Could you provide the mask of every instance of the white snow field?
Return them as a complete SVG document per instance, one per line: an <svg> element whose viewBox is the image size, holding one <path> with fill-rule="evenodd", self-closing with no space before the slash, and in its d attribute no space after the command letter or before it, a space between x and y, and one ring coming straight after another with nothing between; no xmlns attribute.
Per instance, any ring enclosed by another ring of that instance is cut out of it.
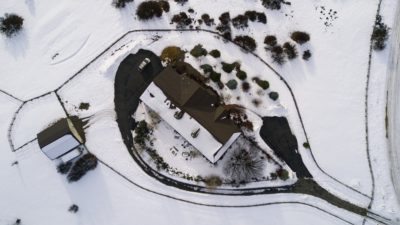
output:
<svg viewBox="0 0 400 225"><path fill-rule="evenodd" d="M261 76L269 81L272 89L280 94L280 103L284 110L273 108L263 111L264 115L286 115L299 143L301 155L306 165L319 184L336 195L362 206L368 206L372 192L372 182L367 156L365 104L368 64L369 42L379 0L328 1L312 0L294 1L280 11L266 10L258 0L232 1L213 0L197 1L191 0L183 7L170 0L170 12L158 19L143 22L136 20L135 11L141 0L137 0L120 10L111 6L111 1L26 0L22 1L3 0L0 4L0 14L15 12L25 18L23 32L10 39L0 35L0 89L25 101L57 88L129 30L175 28L169 22L171 15L194 8L197 18L206 12L217 22L220 14L228 10L233 17L247 10L264 11L267 16L267 25L249 22L249 27L243 30L232 29L233 35L246 34L254 37L258 44L256 52L287 80L296 98L315 160L308 149L301 147L306 140L291 95L277 76L256 58L245 54L231 44L224 44L207 33L157 33L162 39L153 43L154 32L133 33L118 41L114 46L59 91L69 113L85 117L91 115L87 131L87 146L97 157L117 170L120 174L101 164L77 183L68 183L64 177L56 172L56 165L41 153L35 141L13 153L7 138L9 123L21 103L0 92L0 224L13 224L19 217L23 224L37 225L50 224L70 225L127 224L317 224L362 224L363 218L333 206L322 200L310 196L291 194L260 195L243 197L210 195L187 192L164 185L145 174L133 160L124 146L115 118L113 92L115 72L123 57L143 47L158 53L169 43L188 49L199 43L209 50L217 47L226 61L240 60L246 66L249 74ZM372 168L375 180L374 198L371 210L392 219L399 218L400 209L394 195L391 181L384 122L388 49L372 55L368 105L369 143ZM35 138L35 134L59 117L65 116L54 94L26 103L17 116L11 138L16 148ZM296 30L305 31L311 34L311 41L299 47L300 53L309 48L314 56L307 62L299 58L280 66L274 64L264 49L263 40L268 33L276 35L280 44L289 40L290 32ZM393 27L397 0L383 0L381 13L389 27ZM242 206L292 201L304 202L321 208L343 220L306 205L290 204L261 205L256 207L228 208L214 207L196 204L207 204L223 206ZM337 11L338 17L327 28L321 15L321 6ZM90 108L84 111L76 109L81 102L90 102ZM71 204L77 204L80 210L75 214L67 212ZM350 190L338 181L352 187L365 195ZM339 180L335 181L320 170L316 162L323 171ZM206 29L216 29L208 26L201 25ZM130 184L122 175L134 182ZM367 224L377 224L368 219Z"/></svg>

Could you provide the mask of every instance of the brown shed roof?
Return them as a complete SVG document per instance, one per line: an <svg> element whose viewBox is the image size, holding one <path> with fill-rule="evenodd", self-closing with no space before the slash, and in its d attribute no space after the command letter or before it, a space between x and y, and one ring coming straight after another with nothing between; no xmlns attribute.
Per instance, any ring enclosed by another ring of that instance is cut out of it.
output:
<svg viewBox="0 0 400 225"><path fill-rule="evenodd" d="M219 106L219 96L211 90L203 87L197 82L184 74L178 74L174 68L168 65L153 81L171 101L175 105L192 117L205 128L221 143L226 143L234 133L240 132L239 128L225 115L227 115L223 106Z"/></svg>

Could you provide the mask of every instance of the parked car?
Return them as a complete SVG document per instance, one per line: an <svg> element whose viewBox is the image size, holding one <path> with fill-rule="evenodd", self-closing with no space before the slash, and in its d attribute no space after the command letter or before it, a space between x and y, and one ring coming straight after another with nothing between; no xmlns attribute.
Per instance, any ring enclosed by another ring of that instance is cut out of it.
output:
<svg viewBox="0 0 400 225"><path fill-rule="evenodd" d="M146 58L139 64L138 69L139 67L139 71L141 71L151 62L149 58Z"/></svg>

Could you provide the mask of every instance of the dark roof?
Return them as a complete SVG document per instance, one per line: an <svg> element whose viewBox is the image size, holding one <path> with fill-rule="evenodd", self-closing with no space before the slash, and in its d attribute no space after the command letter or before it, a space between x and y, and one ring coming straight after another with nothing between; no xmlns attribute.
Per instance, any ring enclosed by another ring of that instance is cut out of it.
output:
<svg viewBox="0 0 400 225"><path fill-rule="evenodd" d="M213 91L200 85L198 82L190 78L184 74L177 73L175 69L170 66L168 66L152 81L161 89L171 102L183 111L188 114L193 118L212 134L220 143L226 143L233 134L240 131L238 127L226 116L227 114L223 106L219 106L219 96Z"/></svg>
<svg viewBox="0 0 400 225"><path fill-rule="evenodd" d="M67 134L71 134L72 135L76 138L75 136L70 129L67 118L64 118L59 120L50 126L39 133L37 135L38 143L40 147L41 148L53 142ZM81 131L83 131L82 127L77 127L75 123L74 124L74 128L75 126L80 136L82 136Z"/></svg>

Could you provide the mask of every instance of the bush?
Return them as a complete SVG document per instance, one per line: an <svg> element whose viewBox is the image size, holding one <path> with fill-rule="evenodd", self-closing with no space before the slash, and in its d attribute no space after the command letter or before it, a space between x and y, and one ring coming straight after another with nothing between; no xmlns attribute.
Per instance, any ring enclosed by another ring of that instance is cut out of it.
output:
<svg viewBox="0 0 400 225"><path fill-rule="evenodd" d="M279 94L276 92L270 92L269 95L270 98L275 101L279 98Z"/></svg>
<svg viewBox="0 0 400 225"><path fill-rule="evenodd" d="M72 162L70 161L66 163L60 163L57 167L57 171L61 174L67 174L71 168L72 164Z"/></svg>
<svg viewBox="0 0 400 225"><path fill-rule="evenodd" d="M382 17L379 15L377 15L376 20L373 31L371 39L372 39L372 43L374 51L375 50L383 50L386 46L386 40L388 39L389 29L387 26L387 25L382 22Z"/></svg>
<svg viewBox="0 0 400 225"><path fill-rule="evenodd" d="M281 46L277 45L278 46L274 46L271 51L271 56L274 62L279 63L277 64L282 65L285 61L283 48Z"/></svg>
<svg viewBox="0 0 400 225"><path fill-rule="evenodd" d="M73 182L77 181L84 176L87 172L96 168L97 164L97 159L94 155L89 153L83 156L76 161L72 167L71 170L68 175L67 178L69 182Z"/></svg>
<svg viewBox="0 0 400 225"><path fill-rule="evenodd" d="M201 17L204 22L207 26L210 26L214 24L214 19L213 19L207 14L203 14Z"/></svg>
<svg viewBox="0 0 400 225"><path fill-rule="evenodd" d="M208 188L215 188L222 185L222 181L220 177L216 175L213 175L205 177L203 182L207 185Z"/></svg>
<svg viewBox="0 0 400 225"><path fill-rule="evenodd" d="M114 0L113 3L113 5L117 8L123 8L125 7L127 3L135 1L133 0Z"/></svg>
<svg viewBox="0 0 400 225"><path fill-rule="evenodd" d="M0 32L4 34L8 37L11 37L17 33L22 29L23 23L23 18L15 14L5 14L5 16L4 17L0 17Z"/></svg>
<svg viewBox="0 0 400 225"><path fill-rule="evenodd" d="M243 82L242 85L242 89L244 92L248 92L250 88L250 84L247 82Z"/></svg>
<svg viewBox="0 0 400 225"><path fill-rule="evenodd" d="M211 65L207 64L204 64L200 66L200 67L206 75L207 74L214 72L213 71L213 67Z"/></svg>
<svg viewBox="0 0 400 225"><path fill-rule="evenodd" d="M244 29L242 28L248 27L248 17L243 15L240 15L236 16L236 17L232 19L232 24L235 28L240 29Z"/></svg>
<svg viewBox="0 0 400 225"><path fill-rule="evenodd" d="M243 80L245 80L247 77L247 73L245 71L241 70L237 70L237 71L236 75L238 79Z"/></svg>
<svg viewBox="0 0 400 225"><path fill-rule="evenodd" d="M236 36L234 40L234 42L243 48L248 51L253 51L255 50L257 46L256 43L254 39L246 35L242 36Z"/></svg>
<svg viewBox="0 0 400 225"><path fill-rule="evenodd" d="M163 9L161 4L157 1L145 1L140 4L137 9L136 14L140 20L148 20L153 18L154 17L161 17L163 13Z"/></svg>
<svg viewBox="0 0 400 225"><path fill-rule="evenodd" d="M299 44L303 44L309 41L310 39L310 37L308 33L299 31L296 31L291 34L291 39Z"/></svg>
<svg viewBox="0 0 400 225"><path fill-rule="evenodd" d="M258 78L254 78L253 80L263 89L264 89L264 90L269 88L269 82L265 80L262 80Z"/></svg>
<svg viewBox="0 0 400 225"><path fill-rule="evenodd" d="M285 44L284 42L283 48L284 52L287 56L289 60L296 58L298 55L298 53L296 49L295 45L292 44L288 42L286 42Z"/></svg>
<svg viewBox="0 0 400 225"><path fill-rule="evenodd" d="M283 169L279 169L277 172L278 177L282 180L285 181L289 178L289 174L287 170Z"/></svg>
<svg viewBox="0 0 400 225"><path fill-rule="evenodd" d="M162 9L163 9L164 12L169 12L170 8L169 2L164 0L159 1L160 4Z"/></svg>
<svg viewBox="0 0 400 225"><path fill-rule="evenodd" d="M237 88L238 82L236 80L233 79L229 80L226 84L226 85L229 89L233 90Z"/></svg>
<svg viewBox="0 0 400 225"><path fill-rule="evenodd" d="M210 79L215 82L220 82L220 80L221 74L214 71L213 70L210 74Z"/></svg>
<svg viewBox="0 0 400 225"><path fill-rule="evenodd" d="M134 138L135 143L136 143L143 147L145 146L145 141L149 139L149 134L150 130L147 125L147 123L143 120L141 120L137 125L135 129L136 136Z"/></svg>
<svg viewBox="0 0 400 225"><path fill-rule="evenodd" d="M251 180L255 178L256 179L262 176L265 165L264 160L259 156L257 152L252 149L237 148L232 155L223 167L223 170L226 175L229 176L232 182L239 184Z"/></svg>
<svg viewBox="0 0 400 225"><path fill-rule="evenodd" d="M272 47L277 45L277 40L276 36L272 35L267 35L264 39L264 43L267 45Z"/></svg>
<svg viewBox="0 0 400 225"><path fill-rule="evenodd" d="M311 50L308 50L304 51L302 58L305 60L309 60L309 57L310 59L312 55L310 51Z"/></svg>
<svg viewBox="0 0 400 225"><path fill-rule="evenodd" d="M215 49L211 51L210 50L209 55L210 55L215 58L219 58L221 55L219 50Z"/></svg>
<svg viewBox="0 0 400 225"><path fill-rule="evenodd" d="M185 52L180 49L179 47L175 46L169 46L165 48L164 48L162 52L160 57L162 61L167 63L167 64L176 62L177 61L182 61L184 58Z"/></svg>
<svg viewBox="0 0 400 225"><path fill-rule="evenodd" d="M235 62L231 63L231 64L223 62L221 62L222 66L222 70L226 72L227 73L231 73L233 70L234 69L237 67L238 67L239 63Z"/></svg>
<svg viewBox="0 0 400 225"><path fill-rule="evenodd" d="M175 26L179 29L180 29L184 28L192 23L192 19L188 17L186 13L184 12L180 12L179 14L175 14L172 18L170 22L178 24Z"/></svg>
<svg viewBox="0 0 400 225"><path fill-rule="evenodd" d="M79 207L77 205L73 204L74 205L71 205L68 211L74 213L76 213L79 209Z"/></svg>
<svg viewBox="0 0 400 225"><path fill-rule="evenodd" d="M280 10L281 8L281 4L284 3L284 0L262 0L262 4L265 8L273 10Z"/></svg>
<svg viewBox="0 0 400 225"><path fill-rule="evenodd" d="M308 142L304 142L303 145L304 148L310 149L310 146Z"/></svg>
<svg viewBox="0 0 400 225"><path fill-rule="evenodd" d="M221 24L225 25L229 24L230 20L231 21L229 12L224 12L226 13L222 13L219 18L219 19L221 23Z"/></svg>
<svg viewBox="0 0 400 225"><path fill-rule="evenodd" d="M201 56L206 56L207 54L207 50L203 48L201 44L199 44L195 46L194 47L190 52L190 54L196 58L200 57Z"/></svg>
<svg viewBox="0 0 400 225"><path fill-rule="evenodd" d="M257 19L257 12L253 10L251 11L246 11L244 15L247 17L248 17L249 20L253 22Z"/></svg>
<svg viewBox="0 0 400 225"><path fill-rule="evenodd" d="M187 0L173 0L179 4L183 5L187 2L189 1Z"/></svg>

